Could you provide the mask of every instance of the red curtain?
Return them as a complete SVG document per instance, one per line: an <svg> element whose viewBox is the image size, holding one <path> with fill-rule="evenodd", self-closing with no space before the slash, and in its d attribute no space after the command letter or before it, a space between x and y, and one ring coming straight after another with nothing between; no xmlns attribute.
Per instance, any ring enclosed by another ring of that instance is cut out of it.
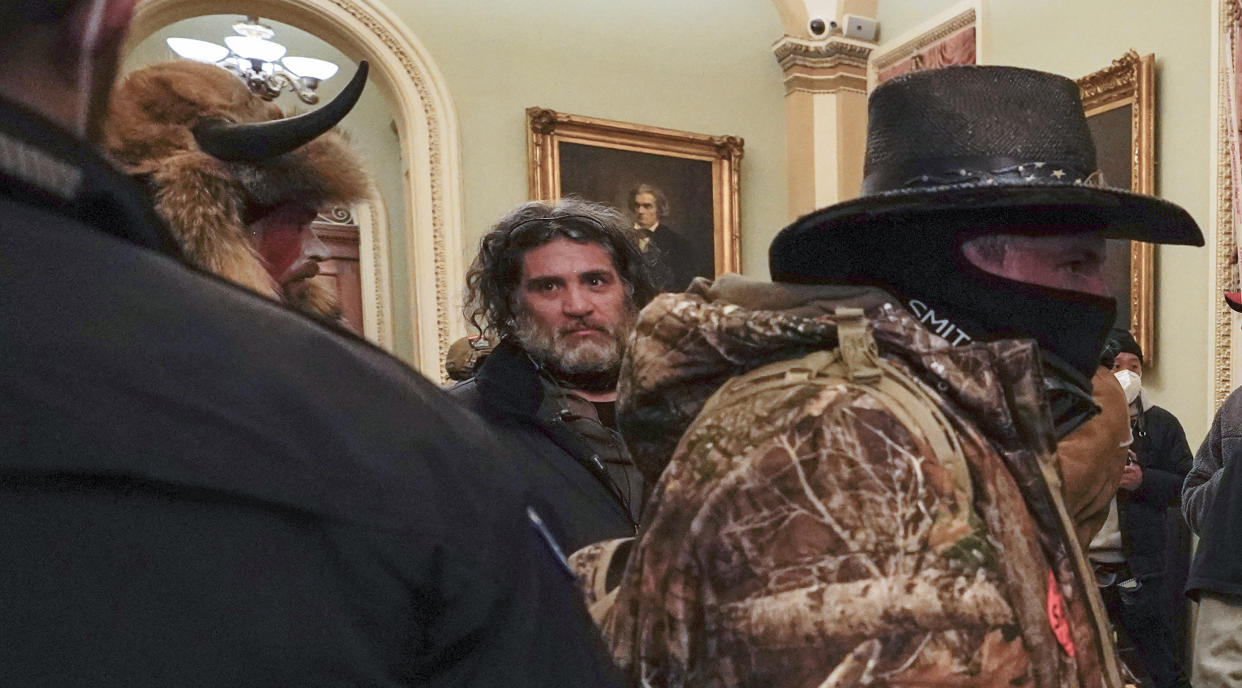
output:
<svg viewBox="0 0 1242 688"><path fill-rule="evenodd" d="M881 71L877 76L877 85L907 72L953 65L976 64L975 47L976 28L972 25L956 32L920 50L913 55Z"/></svg>

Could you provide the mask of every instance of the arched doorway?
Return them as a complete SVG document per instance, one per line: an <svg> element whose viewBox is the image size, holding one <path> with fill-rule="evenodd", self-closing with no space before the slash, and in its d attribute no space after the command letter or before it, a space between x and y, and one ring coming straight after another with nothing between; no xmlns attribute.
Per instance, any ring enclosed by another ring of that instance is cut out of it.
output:
<svg viewBox="0 0 1242 688"><path fill-rule="evenodd" d="M461 255L462 223L457 117L450 95L435 65L407 27L386 8L370 0L143 0L137 7L129 41L132 47L163 26L192 17L210 14L257 15L297 27L323 39L354 60L365 59L372 64L371 79L393 106L405 169L405 236L409 257L400 265L377 266L403 281L410 295L413 325L407 341L394 341L390 347L435 380L440 377L441 364L452 335L464 330L459 311L452 305L451 285L458 284L464 272Z"/></svg>

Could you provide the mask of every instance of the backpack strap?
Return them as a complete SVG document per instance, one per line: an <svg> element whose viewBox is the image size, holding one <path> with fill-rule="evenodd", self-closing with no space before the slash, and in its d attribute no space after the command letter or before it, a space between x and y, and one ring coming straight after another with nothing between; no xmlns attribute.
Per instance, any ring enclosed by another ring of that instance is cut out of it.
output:
<svg viewBox="0 0 1242 688"><path fill-rule="evenodd" d="M837 308L835 314L838 336L838 349L815 351L800 358L770 363L729 380L708 399L698 415L705 416L716 406L738 396L771 389L809 383L821 386L854 385L864 389L928 445L937 461L945 468L955 486L964 496L966 505L973 504L973 488L966 460L955 430L925 385L901 368L880 357L869 322L861 308Z"/></svg>
<svg viewBox="0 0 1242 688"><path fill-rule="evenodd" d="M879 366L880 358L869 324L862 309L849 307L835 309L839 350L847 378L852 382L860 384L874 384L884 376Z"/></svg>

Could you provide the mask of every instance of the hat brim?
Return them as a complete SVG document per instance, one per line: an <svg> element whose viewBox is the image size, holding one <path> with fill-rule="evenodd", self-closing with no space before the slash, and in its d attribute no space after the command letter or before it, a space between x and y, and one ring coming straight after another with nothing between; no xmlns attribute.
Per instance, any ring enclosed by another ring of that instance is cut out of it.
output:
<svg viewBox="0 0 1242 688"><path fill-rule="evenodd" d="M1234 291L1236 292L1228 292L1223 295L1227 304L1231 309L1238 312L1242 312L1242 292Z"/></svg>
<svg viewBox="0 0 1242 688"><path fill-rule="evenodd" d="M1022 220L1021 212L1038 210L1054 213L1068 224L1096 224L1104 237L1163 244L1204 246L1203 235L1193 218L1180 206L1158 198L1117 189L1055 182L1020 184L964 184L903 189L871 194L830 206L804 216L779 232L773 241L769 254L771 272L774 279L796 276L807 262L806 251L820 244L838 246L848 241L851 230L893 232L896 240L902 228L924 233L918 218L954 210L987 211L1006 210L1015 212L1015 223Z"/></svg>

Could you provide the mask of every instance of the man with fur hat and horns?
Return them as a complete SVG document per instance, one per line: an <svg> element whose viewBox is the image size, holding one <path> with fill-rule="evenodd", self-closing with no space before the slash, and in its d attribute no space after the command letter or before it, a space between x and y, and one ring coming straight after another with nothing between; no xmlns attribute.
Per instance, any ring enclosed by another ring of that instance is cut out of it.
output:
<svg viewBox="0 0 1242 688"><path fill-rule="evenodd" d="M312 279L328 250L309 228L319 209L359 201L369 195L369 178L342 135L330 129L350 111L366 84L365 65L332 103L302 116L285 118L279 107L251 92L241 79L215 66L183 59L149 66L130 73L116 87L105 129L105 150L128 173L144 184L189 258L199 266L322 320L337 322L342 314L332 289Z"/></svg>
<svg viewBox="0 0 1242 688"><path fill-rule="evenodd" d="M530 494L482 426L430 382L381 351L196 267L161 222L144 190L104 159L94 145L135 0L10 0L0 4L0 291L0 528L1 682L15 686L557 686L616 685L546 523L547 508ZM298 165L315 150L289 146L283 128L230 130L224 107L210 112L184 112L178 146L231 161L214 167L186 157L202 185L183 184L181 192L207 194L226 188L228 173L257 174L234 155L272 157L265 165ZM250 205L226 208L239 223L269 217ZM153 177L175 171L156 165Z"/></svg>
<svg viewBox="0 0 1242 688"><path fill-rule="evenodd" d="M909 73L878 87L870 99L864 195L803 217L777 235L770 249L771 285L730 275L692 293L660 295L642 312L620 383L619 420L636 462L655 486L639 537L602 624L615 658L633 677L650 686L924 686L1120 688L1120 678L1094 580L1062 499L1055 444L1095 414L1090 380L1115 313L1102 276L1105 236L1200 246L1203 236L1186 211L1162 200L1098 186L1094 150L1074 81L1018 68L971 66Z"/></svg>

